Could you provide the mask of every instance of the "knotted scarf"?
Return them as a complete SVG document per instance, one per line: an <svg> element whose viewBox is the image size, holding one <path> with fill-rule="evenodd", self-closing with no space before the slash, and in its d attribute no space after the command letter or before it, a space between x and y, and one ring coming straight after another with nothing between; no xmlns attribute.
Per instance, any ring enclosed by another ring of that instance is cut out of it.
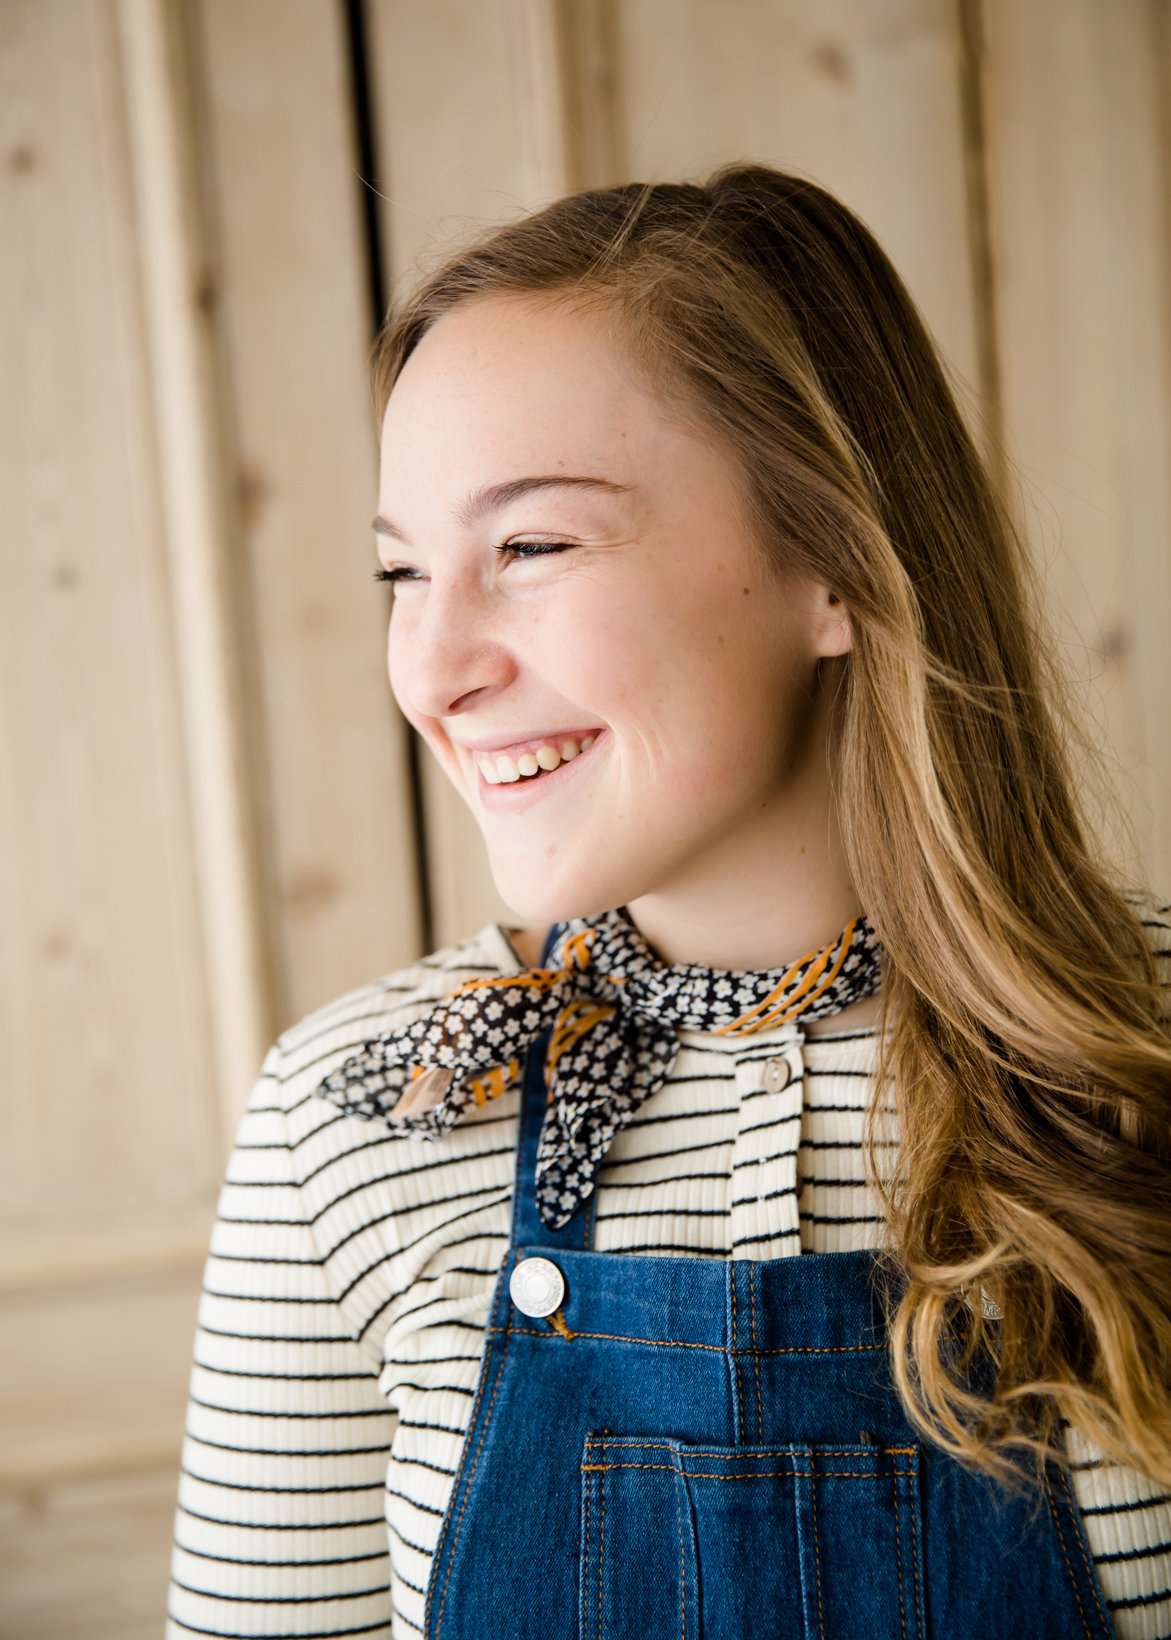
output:
<svg viewBox="0 0 1171 1640"><path fill-rule="evenodd" d="M717 969L694 963L666 964L656 956L624 907L560 923L546 966L462 983L410 1023L369 1040L319 1083L317 1091L347 1114L382 1122L392 1133L438 1141L471 1110L497 1099L520 1082L529 1045L547 1028L550 1033L544 1068L547 1101L536 1156L538 1212L551 1229L563 1227L594 1188L598 1167L613 1137L670 1074L682 1030L746 1037L803 1017L811 1020L835 1013L880 988L882 949L866 917L853 918L831 944L808 952L786 967L755 971Z"/></svg>

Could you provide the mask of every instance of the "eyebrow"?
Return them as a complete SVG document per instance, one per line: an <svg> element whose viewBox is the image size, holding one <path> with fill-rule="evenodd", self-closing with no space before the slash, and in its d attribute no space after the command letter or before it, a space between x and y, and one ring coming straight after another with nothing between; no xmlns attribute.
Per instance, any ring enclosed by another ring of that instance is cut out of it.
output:
<svg viewBox="0 0 1171 1640"><path fill-rule="evenodd" d="M628 493L637 487L632 484L623 484L602 477L556 474L521 477L482 487L470 493L455 510L456 520L465 527L469 527L484 514L498 509L523 496L538 491L560 487L616 493ZM371 522L374 532L405 543L409 540L404 532L390 520L378 513Z"/></svg>

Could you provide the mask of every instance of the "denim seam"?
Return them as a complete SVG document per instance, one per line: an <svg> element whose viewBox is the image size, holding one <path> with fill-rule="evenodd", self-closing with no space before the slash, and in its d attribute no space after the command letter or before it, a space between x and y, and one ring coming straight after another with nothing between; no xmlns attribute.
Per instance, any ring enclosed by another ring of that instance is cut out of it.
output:
<svg viewBox="0 0 1171 1640"><path fill-rule="evenodd" d="M1070 1559L1065 1541L1064 1529L1056 1507L1048 1474L1045 1474L1044 1483L1046 1501L1070 1585L1073 1589L1083 1633L1089 1640L1090 1634L1080 1588Z"/></svg>
<svg viewBox="0 0 1171 1640"><path fill-rule="evenodd" d="M894 1520L896 1556L896 1575L898 1594L900 1625L900 1640L906 1640L906 1618L903 1581L903 1559L899 1518L900 1505L894 1470L891 1474L891 1497Z"/></svg>
<svg viewBox="0 0 1171 1640"><path fill-rule="evenodd" d="M586 1581L592 1568L590 1533L590 1491L594 1483L590 1475L586 1473L583 1477L584 1485L584 1516L585 1564L582 1582L582 1596L583 1606L579 1620L584 1636L586 1611L583 1603L588 1599ZM587 1434L586 1443L586 1457L590 1456L592 1448L592 1439Z"/></svg>
<svg viewBox="0 0 1171 1640"><path fill-rule="evenodd" d="M489 1403L484 1413L475 1452L463 1491L458 1515L455 1524L455 1533L448 1556L448 1562L444 1580L442 1597L435 1628L436 1638L440 1635L452 1571L454 1567L466 1506L471 1493L475 1472L482 1454L487 1433L490 1428L497 1395L504 1378L504 1369L508 1345L508 1328L504 1327L505 1336L496 1365L495 1378ZM475 1424L476 1410L473 1406L471 1424Z"/></svg>
<svg viewBox="0 0 1171 1640"><path fill-rule="evenodd" d="M757 1272L754 1267L749 1274L749 1290L751 1310L751 1332L757 1415L757 1431L758 1437L763 1431L763 1411L761 1389L760 1360L757 1345L756 1314L756 1290L758 1278Z"/></svg>
<svg viewBox="0 0 1171 1640"><path fill-rule="evenodd" d="M671 1439L649 1439L633 1435L627 1437L615 1436L606 1442L607 1446L620 1447L626 1450L660 1450L674 1453L682 1449L692 1456L704 1456L732 1460L750 1455L754 1457L791 1457L794 1449L791 1445L766 1445L754 1444L748 1451L712 1445L703 1445ZM855 1446L841 1449L818 1446L819 1456L857 1456L881 1453L892 1456L914 1456L916 1448L907 1446L886 1446L868 1445L864 1448ZM879 1473L876 1471L860 1471L859 1473ZM799 1446L800 1452L807 1449Z"/></svg>
<svg viewBox="0 0 1171 1640"><path fill-rule="evenodd" d="M1059 1481L1063 1491L1065 1504L1069 1513L1070 1523L1085 1571L1090 1593L1096 1609L1096 1614L1100 1619L1104 1617L1098 1597L1094 1569L1088 1556L1083 1536L1077 1525L1078 1506L1075 1500L1069 1472L1063 1467L1058 1468ZM1113 1633L1113 1624L1107 1619L1107 1633Z"/></svg>
<svg viewBox="0 0 1171 1640"><path fill-rule="evenodd" d="M725 1482L762 1478L843 1478L874 1480L881 1480L885 1477L880 1473L869 1471L834 1471L798 1470L786 1467L761 1471L750 1471L738 1474L726 1474L693 1470L686 1471L688 1479L712 1479ZM627 1469L665 1470L676 1474L680 1473L677 1466L672 1464L610 1462L591 1466L596 1470ZM900 1478L914 1478L914 1471L895 1470L889 1473Z"/></svg>
<svg viewBox="0 0 1171 1640"><path fill-rule="evenodd" d="M684 1558L682 1511L682 1499L681 1494L685 1494L685 1486L681 1475L677 1470L676 1499L677 1529L679 1548L679 1592L680 1614L680 1632L681 1640L686 1640L685 1564Z"/></svg>
<svg viewBox="0 0 1171 1640"><path fill-rule="evenodd" d="M813 1540L815 1563L815 1583L817 1598L818 1626L818 1640L824 1640L824 1617L819 1535L817 1521L816 1494L816 1478L811 1467L809 1475L812 1480L810 1491L811 1528ZM810 1464L815 1463L811 1452L810 1453ZM804 1472L797 1471L798 1476Z"/></svg>
<svg viewBox="0 0 1171 1640"><path fill-rule="evenodd" d="M735 1424L737 1441L743 1439L744 1430L739 1357L739 1339L736 1301L737 1279L737 1262L733 1261L730 1268L731 1292L731 1318L732 1338L731 1361L735 1398Z"/></svg>
<svg viewBox="0 0 1171 1640"><path fill-rule="evenodd" d="M1074 1528L1074 1535L1091 1589L1094 1590L1094 1573L1081 1532L1077 1530L1075 1521ZM1059 1472L1062 1486L1066 1494L1067 1505L1073 1518L1077 1515L1077 1505L1074 1498L1070 1474L1062 1467Z"/></svg>
<svg viewBox="0 0 1171 1640"><path fill-rule="evenodd" d="M624 1335L607 1332L577 1330L574 1337L608 1340L621 1343L644 1344L651 1346L701 1350L717 1353L730 1353L735 1357L754 1354L758 1356L807 1354L819 1355L833 1353L872 1353L886 1350L886 1345L810 1346L787 1346L735 1349L729 1352L725 1345L673 1339L660 1339L634 1335ZM543 1329L509 1326L489 1325L486 1330L490 1332L507 1331L516 1335L526 1334L534 1337L549 1338L560 1336Z"/></svg>
<svg viewBox="0 0 1171 1640"><path fill-rule="evenodd" d="M602 1623L604 1592L604 1578L603 1574L605 1541L605 1480L600 1477L598 1481L599 1511L599 1550L597 1584L597 1640L604 1640Z"/></svg>
<svg viewBox="0 0 1171 1640"><path fill-rule="evenodd" d="M920 1513L922 1496L921 1467L917 1451L913 1459L916 1481L913 1491L910 1515L912 1531L912 1570L917 1628L920 1640L926 1640L926 1625L923 1604L923 1580Z"/></svg>

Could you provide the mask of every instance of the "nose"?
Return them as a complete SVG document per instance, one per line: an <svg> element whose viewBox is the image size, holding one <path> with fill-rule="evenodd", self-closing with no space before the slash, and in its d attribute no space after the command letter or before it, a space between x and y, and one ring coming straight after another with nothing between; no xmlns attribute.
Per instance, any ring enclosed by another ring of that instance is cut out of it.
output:
<svg viewBox="0 0 1171 1640"><path fill-rule="evenodd" d="M409 608L397 611L388 635L388 668L394 695L407 716L444 720L459 710L464 698L505 685L516 675L516 658L494 629L486 601L467 591L438 590L434 581L424 592L407 594L403 602L418 597L421 606L416 614Z"/></svg>

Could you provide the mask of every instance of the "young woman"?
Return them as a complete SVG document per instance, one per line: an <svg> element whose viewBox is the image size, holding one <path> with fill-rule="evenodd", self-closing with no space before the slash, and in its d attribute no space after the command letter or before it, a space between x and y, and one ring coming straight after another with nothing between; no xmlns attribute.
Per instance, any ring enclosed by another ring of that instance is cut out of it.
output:
<svg viewBox="0 0 1171 1640"><path fill-rule="evenodd" d="M494 924L321 1007L274 1043L252 1092L221 1198L201 1307L176 1525L169 1633L600 1638L1150 1636L1171 1634L1171 905L1096 856L1077 797L1094 755L1067 706L1028 557L991 487L906 288L860 220L812 182L754 165L727 165L701 185L636 185L579 193L491 233L432 273L387 322L374 361L382 444L378 574L395 585L387 654L392 692L480 823L498 890L524 928Z"/></svg>

